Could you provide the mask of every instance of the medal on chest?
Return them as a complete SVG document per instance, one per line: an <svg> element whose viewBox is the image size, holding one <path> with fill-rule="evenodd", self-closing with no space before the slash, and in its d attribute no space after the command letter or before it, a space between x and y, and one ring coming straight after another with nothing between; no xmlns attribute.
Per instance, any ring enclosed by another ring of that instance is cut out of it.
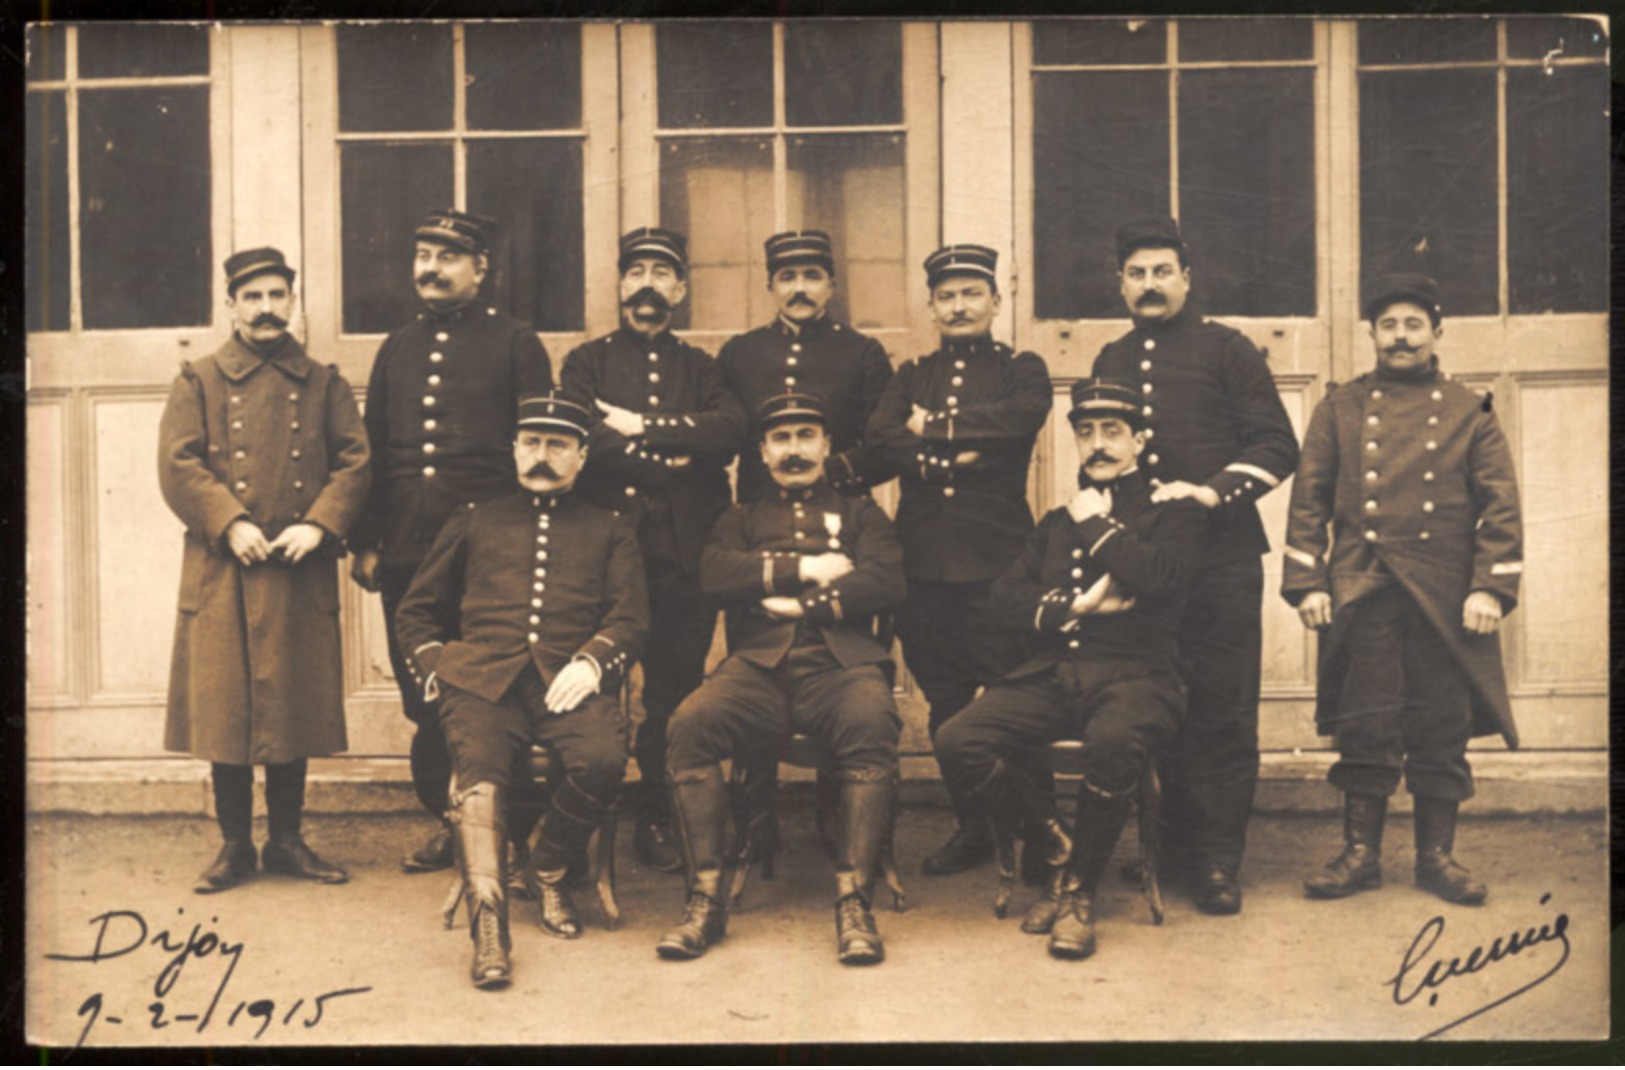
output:
<svg viewBox="0 0 1625 1070"><path fill-rule="evenodd" d="M825 529L828 534L828 545L831 550L837 550L841 549L840 535L842 524L842 518L839 513L825 512L823 516Z"/></svg>

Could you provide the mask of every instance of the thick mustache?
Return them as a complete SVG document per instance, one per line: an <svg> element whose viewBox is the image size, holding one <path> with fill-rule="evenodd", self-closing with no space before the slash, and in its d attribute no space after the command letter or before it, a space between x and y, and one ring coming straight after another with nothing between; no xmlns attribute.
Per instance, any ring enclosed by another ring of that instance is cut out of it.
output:
<svg viewBox="0 0 1625 1070"><path fill-rule="evenodd" d="M788 304L793 305L805 305L809 307L816 307L816 302L806 295L798 292L792 295L788 300Z"/></svg>
<svg viewBox="0 0 1625 1070"><path fill-rule="evenodd" d="M548 462L538 462L530 467L525 474L526 478L537 477L551 479L561 478Z"/></svg>
<svg viewBox="0 0 1625 1070"><path fill-rule="evenodd" d="M272 326L280 328L288 327L288 320L270 312L264 312L257 316L251 323L252 327Z"/></svg>
<svg viewBox="0 0 1625 1070"><path fill-rule="evenodd" d="M443 276L436 272L424 272L417 276L415 280L417 286L426 286L433 285L443 287L449 285L449 281Z"/></svg>
<svg viewBox="0 0 1625 1070"><path fill-rule="evenodd" d="M806 471L816 466L812 460L798 456L788 456L780 461L776 467L777 471L789 474L794 474Z"/></svg>
<svg viewBox="0 0 1625 1070"><path fill-rule="evenodd" d="M632 294L621 303L623 308L634 309L641 306L648 305L661 312L665 312L671 309L670 303L662 293L652 287L643 287Z"/></svg>
<svg viewBox="0 0 1625 1070"><path fill-rule="evenodd" d="M1158 292L1152 291L1141 296L1136 302L1137 307L1155 304L1166 304L1166 300L1165 296Z"/></svg>
<svg viewBox="0 0 1625 1070"><path fill-rule="evenodd" d="M1121 459L1103 448L1092 452L1084 463L1086 467L1091 466L1097 463L1116 463Z"/></svg>
<svg viewBox="0 0 1625 1070"><path fill-rule="evenodd" d="M1407 353L1414 354L1418 352L1418 348L1405 343L1396 343L1385 350L1388 354L1401 353Z"/></svg>

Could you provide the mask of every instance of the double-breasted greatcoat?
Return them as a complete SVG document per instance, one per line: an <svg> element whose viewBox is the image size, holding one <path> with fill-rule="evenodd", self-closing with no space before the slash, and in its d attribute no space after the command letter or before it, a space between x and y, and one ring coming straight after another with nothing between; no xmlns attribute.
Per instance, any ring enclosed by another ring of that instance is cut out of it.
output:
<svg viewBox="0 0 1625 1070"><path fill-rule="evenodd" d="M171 390L160 425L159 480L164 499L186 527L165 739L165 748L228 764L275 764L342 751L346 747L336 562L367 496L370 480L369 445L351 388L335 367L314 362L290 336L264 356L235 338L204 360L185 363ZM223 536L239 517L253 521L270 541L294 522L317 524L328 534L322 546L295 565L275 558L245 568L230 552Z"/></svg>
<svg viewBox="0 0 1625 1070"><path fill-rule="evenodd" d="M1349 626L1358 620L1350 608L1368 595L1398 583L1421 610L1472 688L1473 735L1501 734L1513 748L1518 741L1507 692L1498 636L1467 633L1462 624L1463 604L1470 591L1491 591L1508 612L1516 606L1523 567L1520 502L1511 454L1489 400L1435 370L1410 382L1373 371L1335 390L1316 407L1307 432L1293 489L1281 593L1294 606L1310 591L1329 591L1333 602L1332 626L1322 641L1316 724L1325 734L1333 733Z"/></svg>

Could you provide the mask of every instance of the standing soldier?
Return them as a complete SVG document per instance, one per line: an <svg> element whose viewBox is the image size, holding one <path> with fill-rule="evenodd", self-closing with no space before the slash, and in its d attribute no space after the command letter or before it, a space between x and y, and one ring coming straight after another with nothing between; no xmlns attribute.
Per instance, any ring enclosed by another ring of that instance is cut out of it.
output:
<svg viewBox="0 0 1625 1070"><path fill-rule="evenodd" d="M870 909L871 889L893 819L901 724L883 666L890 654L872 639L872 615L896 607L905 595L900 546L886 514L866 496L839 495L822 478L831 450L821 398L791 393L768 399L757 411L761 455L777 493L731 510L720 521L704 553L703 582L706 595L725 603L739 618L733 653L680 707L672 722L669 758L687 871L688 897L685 917L656 947L667 959L692 959L723 937L727 921L724 879L727 792L720 761L762 752L777 753L791 727L817 737L832 755L841 813L836 839L836 924L839 961L850 966L878 963L885 952Z"/></svg>
<svg viewBox="0 0 1625 1070"><path fill-rule="evenodd" d="M645 718L632 748L641 776L634 846L640 860L654 868L673 873L682 865L671 837L670 807L665 784L666 727L673 710L702 681L717 612L700 598L700 556L712 527L730 502L726 468L746 437L747 420L709 354L678 339L670 330L674 310L687 298L686 238L670 230L640 227L621 238L619 260L622 327L569 353L561 375L562 393L594 414L590 459L583 472L580 491L585 499L635 516L647 573L650 605L650 638L643 662Z"/></svg>
<svg viewBox="0 0 1625 1070"><path fill-rule="evenodd" d="M369 376L365 421L378 471L367 507L352 539L356 552L351 575L365 589L381 593L391 662L406 716L416 726L410 753L412 780L422 806L443 822L427 842L402 860L406 872L436 871L452 865L451 833L444 821L451 768L436 709L412 683L410 669L395 627L396 612L414 574L446 519L459 507L506 493L513 485L509 435L520 395L548 393L553 383L548 355L531 327L479 301L497 223L486 217L444 208L430 213L416 231L413 278L424 309L382 343Z"/></svg>
<svg viewBox="0 0 1625 1070"><path fill-rule="evenodd" d="M351 388L334 366L316 364L287 331L295 300L291 287L296 273L274 247L239 252L224 262L234 337L206 360L185 363L172 388L160 425L159 482L166 502L187 527L164 746L211 762L217 818L225 844L194 887L200 893L220 892L252 877L257 865L251 827L253 764L264 765L269 837L262 856L265 870L328 883L345 882L346 871L314 854L301 837L307 759L346 749L336 561L367 496L370 474L368 443Z"/></svg>
<svg viewBox="0 0 1625 1070"><path fill-rule="evenodd" d="M1121 292L1135 325L1129 333L1104 347L1093 364L1093 376L1128 381L1141 392L1148 444L1142 460L1158 501L1191 497L1210 510L1209 532L1195 564L1180 633L1182 673L1189 695L1183 735L1163 771L1171 862L1187 870L1197 907L1210 914L1234 914L1241 910L1240 869L1259 768L1258 721L1262 660L1262 556L1269 546L1255 502L1291 474L1299 456L1296 439L1263 354L1240 332L1203 318L1187 307L1191 278L1184 244L1175 221L1164 216L1123 226L1116 237Z"/></svg>
<svg viewBox="0 0 1625 1070"><path fill-rule="evenodd" d="M860 493L891 477L881 458L864 444L865 427L892 375L891 363L879 342L833 319L826 311L836 286L834 254L829 236L824 231L808 230L776 234L766 241L768 287L779 307L775 322L728 340L717 357L725 382L748 414L755 411L767 398L794 391L824 398L832 454L825 469L829 486L843 493ZM757 501L777 489L758 453L747 448L739 454L737 497L742 504Z"/></svg>
<svg viewBox="0 0 1625 1070"><path fill-rule="evenodd" d="M509 983L505 803L515 762L535 740L553 751L567 775L553 787L534 850L542 930L555 938L576 939L582 933L565 879L567 866L609 813L626 769L626 728L617 685L646 636L647 604L642 566L631 519L584 502L572 491L586 456L587 410L551 395L520 400L512 451L518 490L457 511L439 534L401 605L396 624L413 664L415 685L440 698L441 721L456 770L455 827L473 945L471 977L477 988L499 988Z"/></svg>
<svg viewBox="0 0 1625 1070"><path fill-rule="evenodd" d="M942 340L939 350L899 368L869 423L869 440L901 478L901 496L896 521L903 548L908 597L896 620L906 663L928 701L931 737L977 693L1023 659L1023 641L1019 633L992 627L985 607L989 586L1019 555L1035 523L1025 497L1029 460L1052 403L1047 367L1041 357L991 340L990 331L1001 304L996 279L997 252L984 246L960 244L941 248L925 260L930 310ZM991 830L984 814L971 815L955 784L945 780L959 825L951 840L923 862L928 875L954 874L990 859L993 849Z"/></svg>
<svg viewBox="0 0 1625 1070"><path fill-rule="evenodd" d="M1381 886L1379 855L1387 802L1403 775L1414 800L1416 884L1447 901L1478 906L1488 890L1451 858L1459 804L1474 793L1466 751L1470 737L1500 733L1513 749L1517 743L1496 631L1503 615L1515 608L1523 566L1520 509L1512 458L1489 401L1443 375L1433 349L1443 330L1435 282L1422 275L1394 275L1378 281L1365 312L1378 358L1376 368L1325 398L1313 412L1293 490L1282 589L1307 627L1322 631L1316 727L1334 736L1339 755L1328 780L1345 795L1345 850L1324 872L1304 882L1312 898L1338 898Z"/></svg>

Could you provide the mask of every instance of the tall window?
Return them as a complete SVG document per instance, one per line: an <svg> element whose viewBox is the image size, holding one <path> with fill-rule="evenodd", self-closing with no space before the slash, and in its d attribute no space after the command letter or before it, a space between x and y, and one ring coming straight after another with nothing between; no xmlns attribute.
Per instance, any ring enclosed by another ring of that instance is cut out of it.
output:
<svg viewBox="0 0 1625 1070"><path fill-rule="evenodd" d="M1179 218L1200 274L1199 296L1204 313L1244 316L1314 316L1316 273L1314 154L1314 27L1309 18L1189 20L1036 20L1032 29L1035 276L1035 314L1044 319L1117 319L1125 314L1115 281L1114 233L1123 222L1155 213Z"/></svg>
<svg viewBox="0 0 1625 1070"><path fill-rule="evenodd" d="M1608 231L1608 43L1600 23L1592 19L1539 17L1499 19L1387 19L1362 22L1359 28L1360 216L1363 273L1367 281L1386 270L1421 270L1437 278L1447 315L1603 311L1607 303Z"/></svg>
<svg viewBox="0 0 1625 1070"><path fill-rule="evenodd" d="M905 318L905 171L901 25L890 22L665 22L656 27L660 221L688 235L692 265L692 296L677 326L708 330L740 330L768 319L774 307L767 290L763 241L784 228L828 230L836 247L838 288L831 309L860 328L901 325Z"/></svg>
<svg viewBox="0 0 1625 1070"><path fill-rule="evenodd" d="M504 225L485 292L506 310L543 332L583 329L582 124L581 27L573 23L510 22L461 24L349 25L337 27L343 332L380 333L394 329L419 306L411 280L413 232L427 210L451 206L495 217Z"/></svg>
<svg viewBox="0 0 1625 1070"><path fill-rule="evenodd" d="M210 85L210 29L197 25L111 24L30 27L28 31L26 218L27 222L26 325L29 332L205 326L211 322L213 263L211 232Z"/></svg>

